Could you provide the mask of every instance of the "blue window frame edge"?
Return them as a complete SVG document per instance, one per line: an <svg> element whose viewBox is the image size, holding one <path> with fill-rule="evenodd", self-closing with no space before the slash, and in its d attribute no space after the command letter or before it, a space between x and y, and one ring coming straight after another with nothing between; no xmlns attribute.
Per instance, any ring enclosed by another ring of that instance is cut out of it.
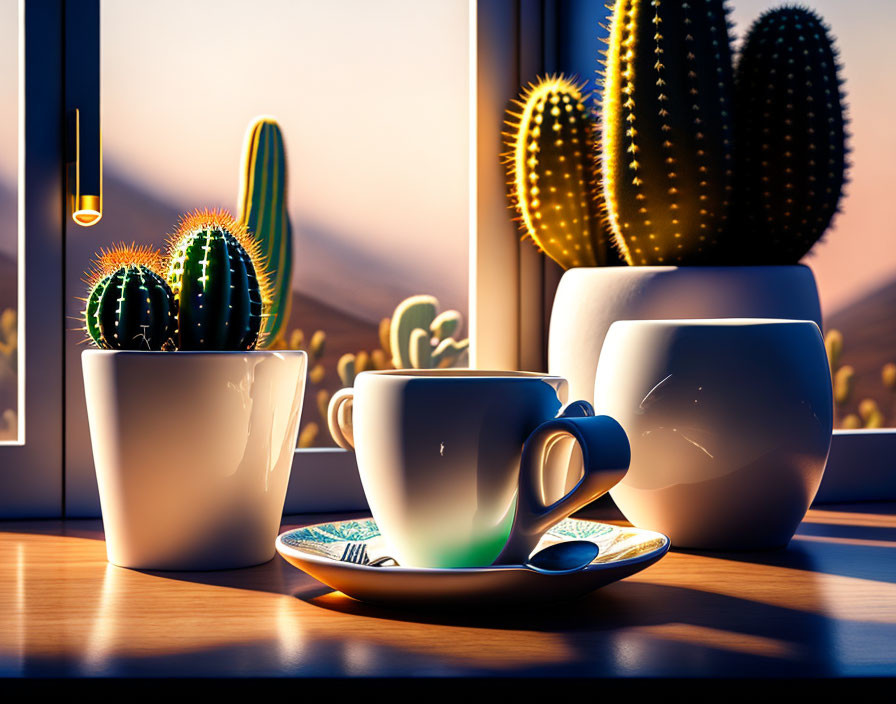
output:
<svg viewBox="0 0 896 704"><path fill-rule="evenodd" d="M20 292L25 291L18 308L24 321L24 337L18 341L24 384L24 430L19 444L0 445L0 518L59 517L63 511L62 453L63 399L62 347L65 324L63 313L63 236L64 198L62 99L63 0L48 0L39 3L19 1L19 149L18 208Z"/></svg>

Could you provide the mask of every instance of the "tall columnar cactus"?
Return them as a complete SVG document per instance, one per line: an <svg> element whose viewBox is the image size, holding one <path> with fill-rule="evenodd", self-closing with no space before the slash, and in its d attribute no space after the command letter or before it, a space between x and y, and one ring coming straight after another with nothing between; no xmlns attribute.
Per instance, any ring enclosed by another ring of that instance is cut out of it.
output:
<svg viewBox="0 0 896 704"><path fill-rule="evenodd" d="M615 239L629 264L654 265L725 263L724 236L729 225L734 173L732 102L732 63L725 0L617 0L613 14L603 93L603 163L604 189L610 223Z"/></svg>
<svg viewBox="0 0 896 704"><path fill-rule="evenodd" d="M736 72L738 168L738 219L743 227L744 263L777 264L797 262L824 233L837 209L845 179L846 133L837 52L823 22L811 10L795 7L785 7L766 12L753 24L745 40Z"/></svg>
<svg viewBox="0 0 896 704"><path fill-rule="evenodd" d="M287 167L282 132L275 119L268 117L255 119L246 133L243 157L239 214L238 220L256 240L270 277L271 299L269 310L261 331L263 346L274 345L284 337L290 314L292 294L291 290L293 258L291 226L287 210Z"/></svg>
<svg viewBox="0 0 896 704"><path fill-rule="evenodd" d="M523 229L545 253L565 268L620 263L618 255L611 247L601 191L597 178L599 171L593 149L596 133L595 119L584 103L583 85L561 75L544 77L530 86L508 111L507 124L510 129L505 133L510 195Z"/></svg>
<svg viewBox="0 0 896 704"><path fill-rule="evenodd" d="M224 211L195 211L182 219L176 233L171 237L167 278L177 300L177 345L180 350L251 350L257 345L269 298L267 279L258 244L245 228Z"/></svg>
<svg viewBox="0 0 896 704"><path fill-rule="evenodd" d="M157 351L171 346L175 328L175 301L173 293L161 274L161 257L151 248L119 246L103 252L97 260L88 282L89 292L84 313L85 329L90 339L100 348L122 350L144 350Z"/></svg>

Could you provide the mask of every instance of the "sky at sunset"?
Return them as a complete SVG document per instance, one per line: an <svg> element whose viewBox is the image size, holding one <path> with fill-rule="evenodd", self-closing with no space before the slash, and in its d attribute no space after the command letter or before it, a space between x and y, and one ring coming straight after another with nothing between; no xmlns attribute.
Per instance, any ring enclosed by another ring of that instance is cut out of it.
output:
<svg viewBox="0 0 896 704"><path fill-rule="evenodd" d="M382 314L388 300L405 292L432 291L447 305L467 308L468 0L268 0L250 3L237 0L162 0L140 4L123 0L103 0L103 125L107 175L124 179L152 198L181 210L201 205L235 206L241 147L245 126L257 114L274 114L283 124L290 166L290 206L296 237L296 287L369 318ZM816 271L825 308L830 312L896 277L896 226L891 215L896 168L896 131L892 127L896 98L892 37L896 35L896 0L809 0L833 27L844 62L851 119L853 168L842 215L806 261ZM0 189L14 190L16 169L15 0L0 0ZM770 2L739 0L733 4L737 33L742 33ZM84 233L99 243L132 238L111 219ZM8 231L9 212L0 212L0 238ZM7 235L0 248L8 252L15 242Z"/></svg>

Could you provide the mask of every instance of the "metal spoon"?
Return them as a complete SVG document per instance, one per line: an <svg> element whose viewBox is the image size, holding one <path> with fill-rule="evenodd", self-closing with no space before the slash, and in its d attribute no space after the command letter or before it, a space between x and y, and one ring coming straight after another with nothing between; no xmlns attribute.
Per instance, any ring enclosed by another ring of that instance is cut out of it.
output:
<svg viewBox="0 0 896 704"><path fill-rule="evenodd" d="M574 540L554 544L543 549L531 556L523 566L539 573L554 575L569 574L580 571L589 565L599 555L599 548L595 543L583 540Z"/></svg>
<svg viewBox="0 0 896 704"><path fill-rule="evenodd" d="M564 574L570 574L581 570L588 566L599 554L599 547L593 542L581 540L573 540L559 543L546 547L530 557L522 566L539 573L555 575ZM394 566L398 566L398 562L392 557L384 556L366 563L369 566L386 566L386 562L392 562ZM358 562L359 561L343 557L348 561Z"/></svg>

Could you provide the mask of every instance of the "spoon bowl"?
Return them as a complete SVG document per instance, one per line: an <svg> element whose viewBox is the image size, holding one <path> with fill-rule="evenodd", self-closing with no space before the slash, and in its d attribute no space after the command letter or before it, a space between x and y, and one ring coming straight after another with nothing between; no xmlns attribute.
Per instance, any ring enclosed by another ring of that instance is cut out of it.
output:
<svg viewBox="0 0 896 704"><path fill-rule="evenodd" d="M530 557L523 566L538 573L555 575L562 574L569 574L580 571L589 565L599 555L599 547L594 542L583 540L572 540L551 545L539 551Z"/></svg>

